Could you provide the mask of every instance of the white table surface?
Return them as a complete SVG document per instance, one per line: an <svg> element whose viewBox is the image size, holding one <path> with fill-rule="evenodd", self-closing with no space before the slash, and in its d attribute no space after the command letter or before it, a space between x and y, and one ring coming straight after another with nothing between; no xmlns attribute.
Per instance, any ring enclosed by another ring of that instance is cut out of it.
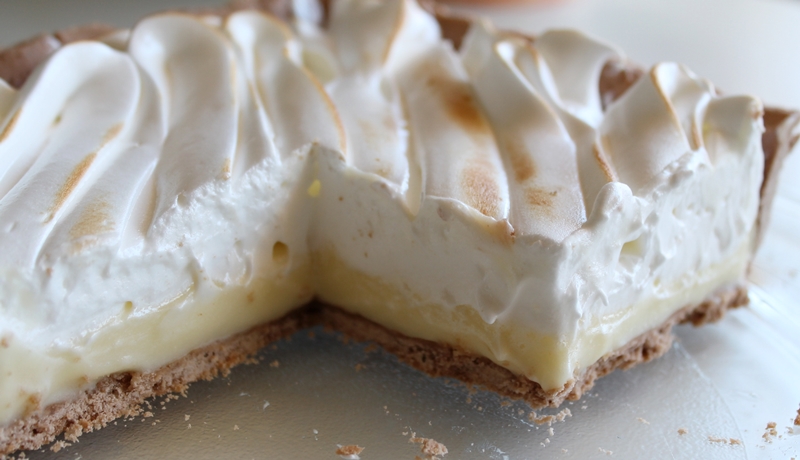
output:
<svg viewBox="0 0 800 460"><path fill-rule="evenodd" d="M238 368L229 378L193 385L185 399L153 404L154 417L129 420L82 437L79 443L56 453L46 450L27 454L33 458L305 458L336 459L336 444L359 444L366 447L361 459L412 459L420 450L408 442L411 431L446 444L454 459L603 458L624 458L800 458L800 435L787 433L800 402L800 182L800 154L795 154L786 164L771 227L753 269L752 307L734 312L717 324L701 328L679 327L677 345L661 360L606 377L581 401L567 405L573 416L553 426L553 433L528 421L526 405L505 402L486 392L472 393L457 383L422 375L381 352L370 353L361 345L343 343L335 336L318 331L313 339L304 334L262 352L263 364ZM576 27L619 46L641 64L679 60L729 93L759 94L767 104L800 108L800 0L574 0L569 2L473 10L493 17L502 26L532 32L555 27ZM170 7L218 5L217 0L0 0L0 47L38 33L93 21L128 27L145 13ZM780 436L767 443L762 437L767 423L775 421ZM708 437L741 439L742 446L711 442ZM686 427L688 434L678 436L677 429ZM267 366L277 359L280 367Z"/></svg>

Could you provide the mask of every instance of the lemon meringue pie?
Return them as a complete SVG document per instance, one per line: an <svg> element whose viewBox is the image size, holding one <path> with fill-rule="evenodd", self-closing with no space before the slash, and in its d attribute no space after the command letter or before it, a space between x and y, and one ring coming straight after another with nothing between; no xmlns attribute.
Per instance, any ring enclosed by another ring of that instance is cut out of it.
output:
<svg viewBox="0 0 800 460"><path fill-rule="evenodd" d="M574 31L553 30L534 38L500 31L484 21L473 21L464 36L443 36L445 21L410 0L339 0L328 11L307 1L287 19L266 11L240 10L218 15L160 14L143 19L134 28L58 46L17 89L0 81L0 338L0 453L39 446L65 430L73 437L123 414L144 399L228 369L268 341L314 323L328 323L357 337L376 340L427 372L460 377L541 406L576 397L599 375L660 354L668 347L669 326L747 302L742 283L762 229L769 198L761 193L763 180L774 181L776 161L796 138L797 114L770 111L766 136L762 104L752 96L724 95L680 64L662 63L638 76L618 49ZM623 81L618 93L602 85Z"/></svg>

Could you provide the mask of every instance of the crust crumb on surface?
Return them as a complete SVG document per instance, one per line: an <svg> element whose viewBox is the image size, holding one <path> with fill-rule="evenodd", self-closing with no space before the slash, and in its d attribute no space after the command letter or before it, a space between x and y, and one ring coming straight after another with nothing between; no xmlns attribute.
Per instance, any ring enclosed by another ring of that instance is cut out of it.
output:
<svg viewBox="0 0 800 460"><path fill-rule="evenodd" d="M572 414L570 409L569 408L565 408L555 415L555 417L556 421L561 422L562 422L568 417L572 417Z"/></svg>
<svg viewBox="0 0 800 460"><path fill-rule="evenodd" d="M52 444L53 445L49 448L52 452L56 453L63 449L72 445L71 443L68 443L62 440L59 440Z"/></svg>
<svg viewBox="0 0 800 460"><path fill-rule="evenodd" d="M598 447L598 450L602 453L609 456L613 455L613 451L604 449L602 447Z"/></svg>
<svg viewBox="0 0 800 460"><path fill-rule="evenodd" d="M688 433L688 430L685 428L679 428L677 431L679 435L684 435Z"/></svg>
<svg viewBox="0 0 800 460"><path fill-rule="evenodd" d="M528 420L538 425L546 424L551 424L555 419L554 415L549 415L537 416L535 411L528 414Z"/></svg>
<svg viewBox="0 0 800 460"><path fill-rule="evenodd" d="M796 417L795 418L793 422L794 425L796 426L800 426L800 408L798 408Z"/></svg>
<svg viewBox="0 0 800 460"><path fill-rule="evenodd" d="M774 437L778 437L777 426L777 422L768 422L765 428L765 432L763 433L762 437L766 442L771 443Z"/></svg>
<svg viewBox="0 0 800 460"><path fill-rule="evenodd" d="M361 447L357 445L339 445L336 451L336 455L354 458L358 458L358 456L365 448Z"/></svg>
<svg viewBox="0 0 800 460"><path fill-rule="evenodd" d="M713 443L730 445L732 446L737 445L741 445L743 444L741 440L736 438L722 438L709 435L708 440Z"/></svg>
<svg viewBox="0 0 800 460"><path fill-rule="evenodd" d="M423 454L425 454L427 459L435 459L444 456L449 452L445 445L434 440L435 439L412 436L408 442L420 444L420 448Z"/></svg>

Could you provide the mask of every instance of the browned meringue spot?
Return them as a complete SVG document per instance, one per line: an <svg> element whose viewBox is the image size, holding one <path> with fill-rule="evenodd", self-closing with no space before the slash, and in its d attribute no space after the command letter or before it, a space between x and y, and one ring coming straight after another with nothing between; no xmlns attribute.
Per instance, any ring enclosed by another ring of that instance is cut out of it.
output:
<svg viewBox="0 0 800 460"><path fill-rule="evenodd" d="M529 205L547 209L548 211L552 208L554 200L558 193L558 190L548 190L538 187L526 187L525 194L526 201Z"/></svg>
<svg viewBox="0 0 800 460"><path fill-rule="evenodd" d="M115 223L109 217L110 205L105 201L100 200L93 203L84 209L77 223L71 228L69 233L71 238L76 239L86 236L98 234L113 231L115 227Z"/></svg>
<svg viewBox="0 0 800 460"><path fill-rule="evenodd" d="M121 122L112 126L105 134L102 140L101 147L104 146L109 142L119 135L123 127L123 123Z"/></svg>
<svg viewBox="0 0 800 460"><path fill-rule="evenodd" d="M604 154L600 150L596 144L593 144L592 151L596 160L607 180L611 182L616 180L616 175ZM607 141L604 136L603 141Z"/></svg>
<svg viewBox="0 0 800 460"><path fill-rule="evenodd" d="M536 166L527 149L520 140L511 140L505 143L505 149L508 155L515 180L520 183L524 182L536 176L537 172Z"/></svg>
<svg viewBox="0 0 800 460"><path fill-rule="evenodd" d="M497 217L499 213L501 198L499 186L491 172L494 168L486 161L477 160L472 162L464 168L462 172L461 183L465 198L466 204L476 209L483 214L490 217Z"/></svg>
<svg viewBox="0 0 800 460"><path fill-rule="evenodd" d="M703 137L700 131L699 124L693 122L691 124L690 131L692 148L695 149L700 148L703 144Z"/></svg>
<svg viewBox="0 0 800 460"><path fill-rule="evenodd" d="M467 131L471 133L482 134L490 131L488 124L478 107L469 84L452 79L439 76L433 76L428 78L427 82L429 86L433 88L435 93L439 95L449 117Z"/></svg>
<svg viewBox="0 0 800 460"><path fill-rule="evenodd" d="M2 142L9 136L17 122L21 114L21 110L17 110L11 118L5 127L0 135L0 142Z"/></svg>
<svg viewBox="0 0 800 460"><path fill-rule="evenodd" d="M50 222L54 216L55 212L57 212L73 191L87 171L97 156L97 152L92 152L84 157L73 169L56 194L54 202L50 209L50 214L45 223Z"/></svg>

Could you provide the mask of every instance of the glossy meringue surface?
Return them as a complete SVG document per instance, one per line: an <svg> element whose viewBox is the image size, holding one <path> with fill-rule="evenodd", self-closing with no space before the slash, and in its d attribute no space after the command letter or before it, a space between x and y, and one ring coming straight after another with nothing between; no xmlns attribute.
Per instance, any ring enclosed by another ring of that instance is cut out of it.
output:
<svg viewBox="0 0 800 460"><path fill-rule="evenodd" d="M140 21L121 50L98 41L67 45L45 62L19 92L0 86L0 334L0 369L15 375L0 382L0 419L9 420L34 405L62 399L109 373L127 369L155 369L197 347L281 315L316 296L409 335L450 343L483 355L550 388L558 388L598 358L658 324L683 305L705 299L715 288L739 281L749 260L762 172L760 101L744 96L718 96L713 86L676 63L658 64L604 112L597 87L601 69L611 59L625 59L618 50L573 31L550 31L531 41L476 22L459 51L441 37L436 20L411 0L385 1L350 0L337 2L326 30L317 25L313 8L289 24L260 12L238 12L224 19L163 13ZM134 317L146 329L171 314L177 326L196 320L199 310L215 318L202 327L175 327L150 337L146 354L125 351L138 342L120 337ZM403 318L426 309L433 312L427 323ZM381 287L363 292L367 277Z"/></svg>

